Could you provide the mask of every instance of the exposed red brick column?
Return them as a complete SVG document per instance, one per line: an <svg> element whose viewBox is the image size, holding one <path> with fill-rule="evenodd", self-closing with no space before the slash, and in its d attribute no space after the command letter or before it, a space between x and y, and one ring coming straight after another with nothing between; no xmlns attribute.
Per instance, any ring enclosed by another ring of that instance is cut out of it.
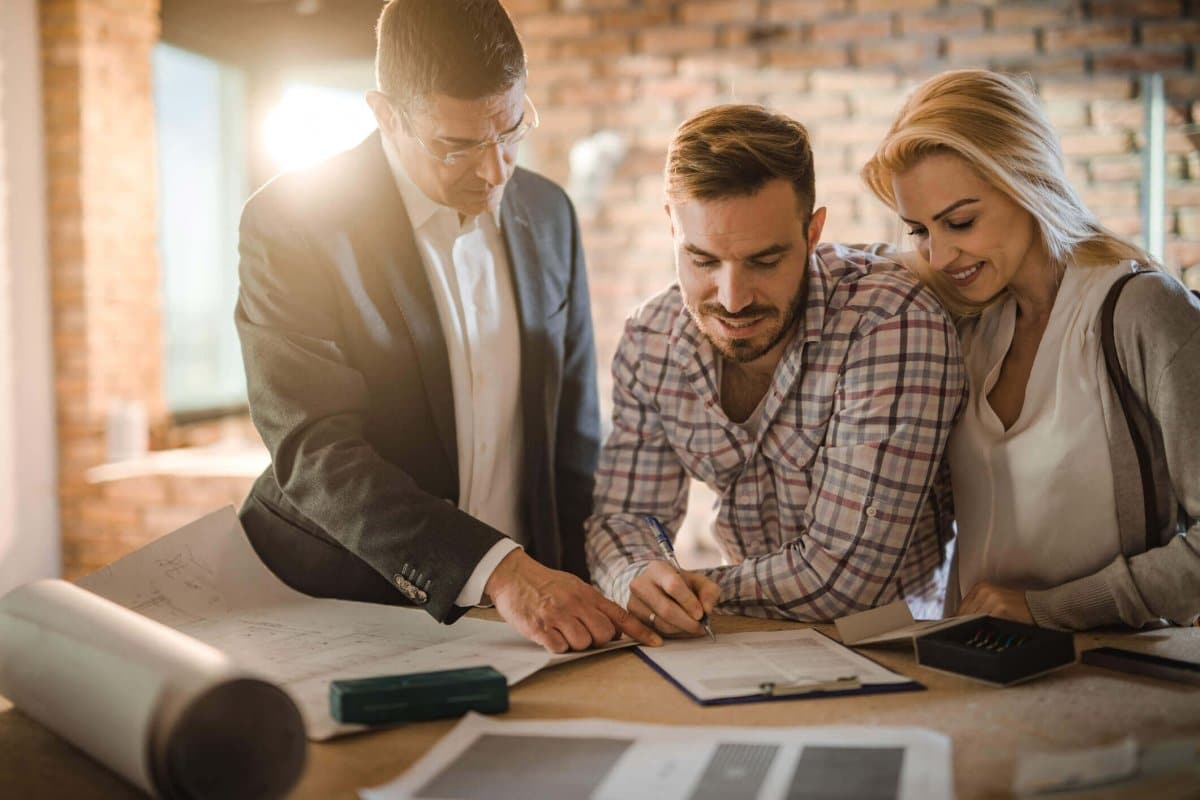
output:
<svg viewBox="0 0 1200 800"><path fill-rule="evenodd" d="M65 568L70 576L106 563L134 511L96 502L99 492L85 482L85 470L105 462L105 420L110 405L118 400L143 403L152 421L163 415L162 359L158 266L156 247L156 169L150 50L158 38L158 0L44 0L40 3L48 193L61 510Z"/></svg>

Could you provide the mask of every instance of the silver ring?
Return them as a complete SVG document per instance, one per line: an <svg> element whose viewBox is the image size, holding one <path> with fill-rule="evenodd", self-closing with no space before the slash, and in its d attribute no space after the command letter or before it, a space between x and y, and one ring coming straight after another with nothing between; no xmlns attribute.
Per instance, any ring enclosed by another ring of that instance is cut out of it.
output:
<svg viewBox="0 0 1200 800"><path fill-rule="evenodd" d="M654 626L657 616L655 612L651 611L648 618L648 623L650 626Z"/></svg>

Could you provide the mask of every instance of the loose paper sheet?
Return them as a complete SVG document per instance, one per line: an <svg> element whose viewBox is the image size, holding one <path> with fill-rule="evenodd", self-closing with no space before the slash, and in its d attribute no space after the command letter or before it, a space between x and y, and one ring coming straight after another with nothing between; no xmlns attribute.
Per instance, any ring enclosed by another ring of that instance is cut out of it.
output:
<svg viewBox="0 0 1200 800"><path fill-rule="evenodd" d="M561 721L502 721L471 713L405 774L388 785L359 792L365 800L400 800L453 797L462 800L520 800L545 797L602 800L752 800L868 797L876 800L948 800L952 797L950 740L942 734L918 728L856 727L691 727L625 723L592 719Z"/></svg>
<svg viewBox="0 0 1200 800"><path fill-rule="evenodd" d="M1139 747L1131 736L1112 744L1064 752L1027 752L1019 755L1013 782L1013 794L1024 795L1094 787L1126 778L1137 772Z"/></svg>
<svg viewBox="0 0 1200 800"><path fill-rule="evenodd" d="M797 628L781 631L722 634L715 643L706 639L670 640L660 648L641 648L642 653L700 701L750 696L761 693L760 685L765 682L781 685L799 685L805 683L823 683L854 675L863 686L911 683L911 679L891 671L835 642L811 628Z"/></svg>
<svg viewBox="0 0 1200 800"><path fill-rule="evenodd" d="M359 726L338 724L329 714L328 685L331 680L486 665L492 665L513 685L540 669L611 648L555 656L526 640L504 623L464 618L450 626L442 625L420 610L347 601L313 598L291 589L264 566L251 547L232 508L228 506L160 539L79 581L86 589L215 647L237 662L273 680L291 694L303 713L309 738L319 740L363 729Z"/></svg>
<svg viewBox="0 0 1200 800"><path fill-rule="evenodd" d="M908 606L904 600L897 600L887 605L843 617L834 622L842 643L852 646L859 646L908 641L925 634L985 616L981 614L966 615L937 620L914 621Z"/></svg>

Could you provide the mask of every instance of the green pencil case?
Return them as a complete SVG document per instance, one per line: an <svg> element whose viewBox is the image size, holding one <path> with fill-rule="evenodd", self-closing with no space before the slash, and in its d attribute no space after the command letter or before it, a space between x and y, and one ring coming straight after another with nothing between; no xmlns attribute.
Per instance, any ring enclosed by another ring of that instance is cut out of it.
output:
<svg viewBox="0 0 1200 800"><path fill-rule="evenodd" d="M460 716L468 711L493 714L507 711L509 707L507 681L503 675L490 666L357 679L332 681L330 685L330 707L333 718L342 723L377 724L428 720Z"/></svg>

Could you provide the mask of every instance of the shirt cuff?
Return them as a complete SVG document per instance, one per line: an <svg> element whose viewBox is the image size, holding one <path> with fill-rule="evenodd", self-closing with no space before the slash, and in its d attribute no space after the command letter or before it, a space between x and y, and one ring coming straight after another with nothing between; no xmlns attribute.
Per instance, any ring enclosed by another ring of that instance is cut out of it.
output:
<svg viewBox="0 0 1200 800"><path fill-rule="evenodd" d="M456 606L467 608L479 605L483 597L485 587L495 569L504 558L514 550L520 549L520 545L511 539L505 538L497 542L492 546L478 563L454 601Z"/></svg>
<svg viewBox="0 0 1200 800"><path fill-rule="evenodd" d="M631 593L630 588L631 583L654 559L648 559L641 561L635 562L624 567L613 577L606 593L609 599L622 608L628 608Z"/></svg>
<svg viewBox="0 0 1200 800"><path fill-rule="evenodd" d="M1131 623L1123 619L1108 580L1111 566L1094 574L1043 590L1025 591L1025 599L1035 623L1040 627L1062 630L1085 630L1105 625Z"/></svg>

